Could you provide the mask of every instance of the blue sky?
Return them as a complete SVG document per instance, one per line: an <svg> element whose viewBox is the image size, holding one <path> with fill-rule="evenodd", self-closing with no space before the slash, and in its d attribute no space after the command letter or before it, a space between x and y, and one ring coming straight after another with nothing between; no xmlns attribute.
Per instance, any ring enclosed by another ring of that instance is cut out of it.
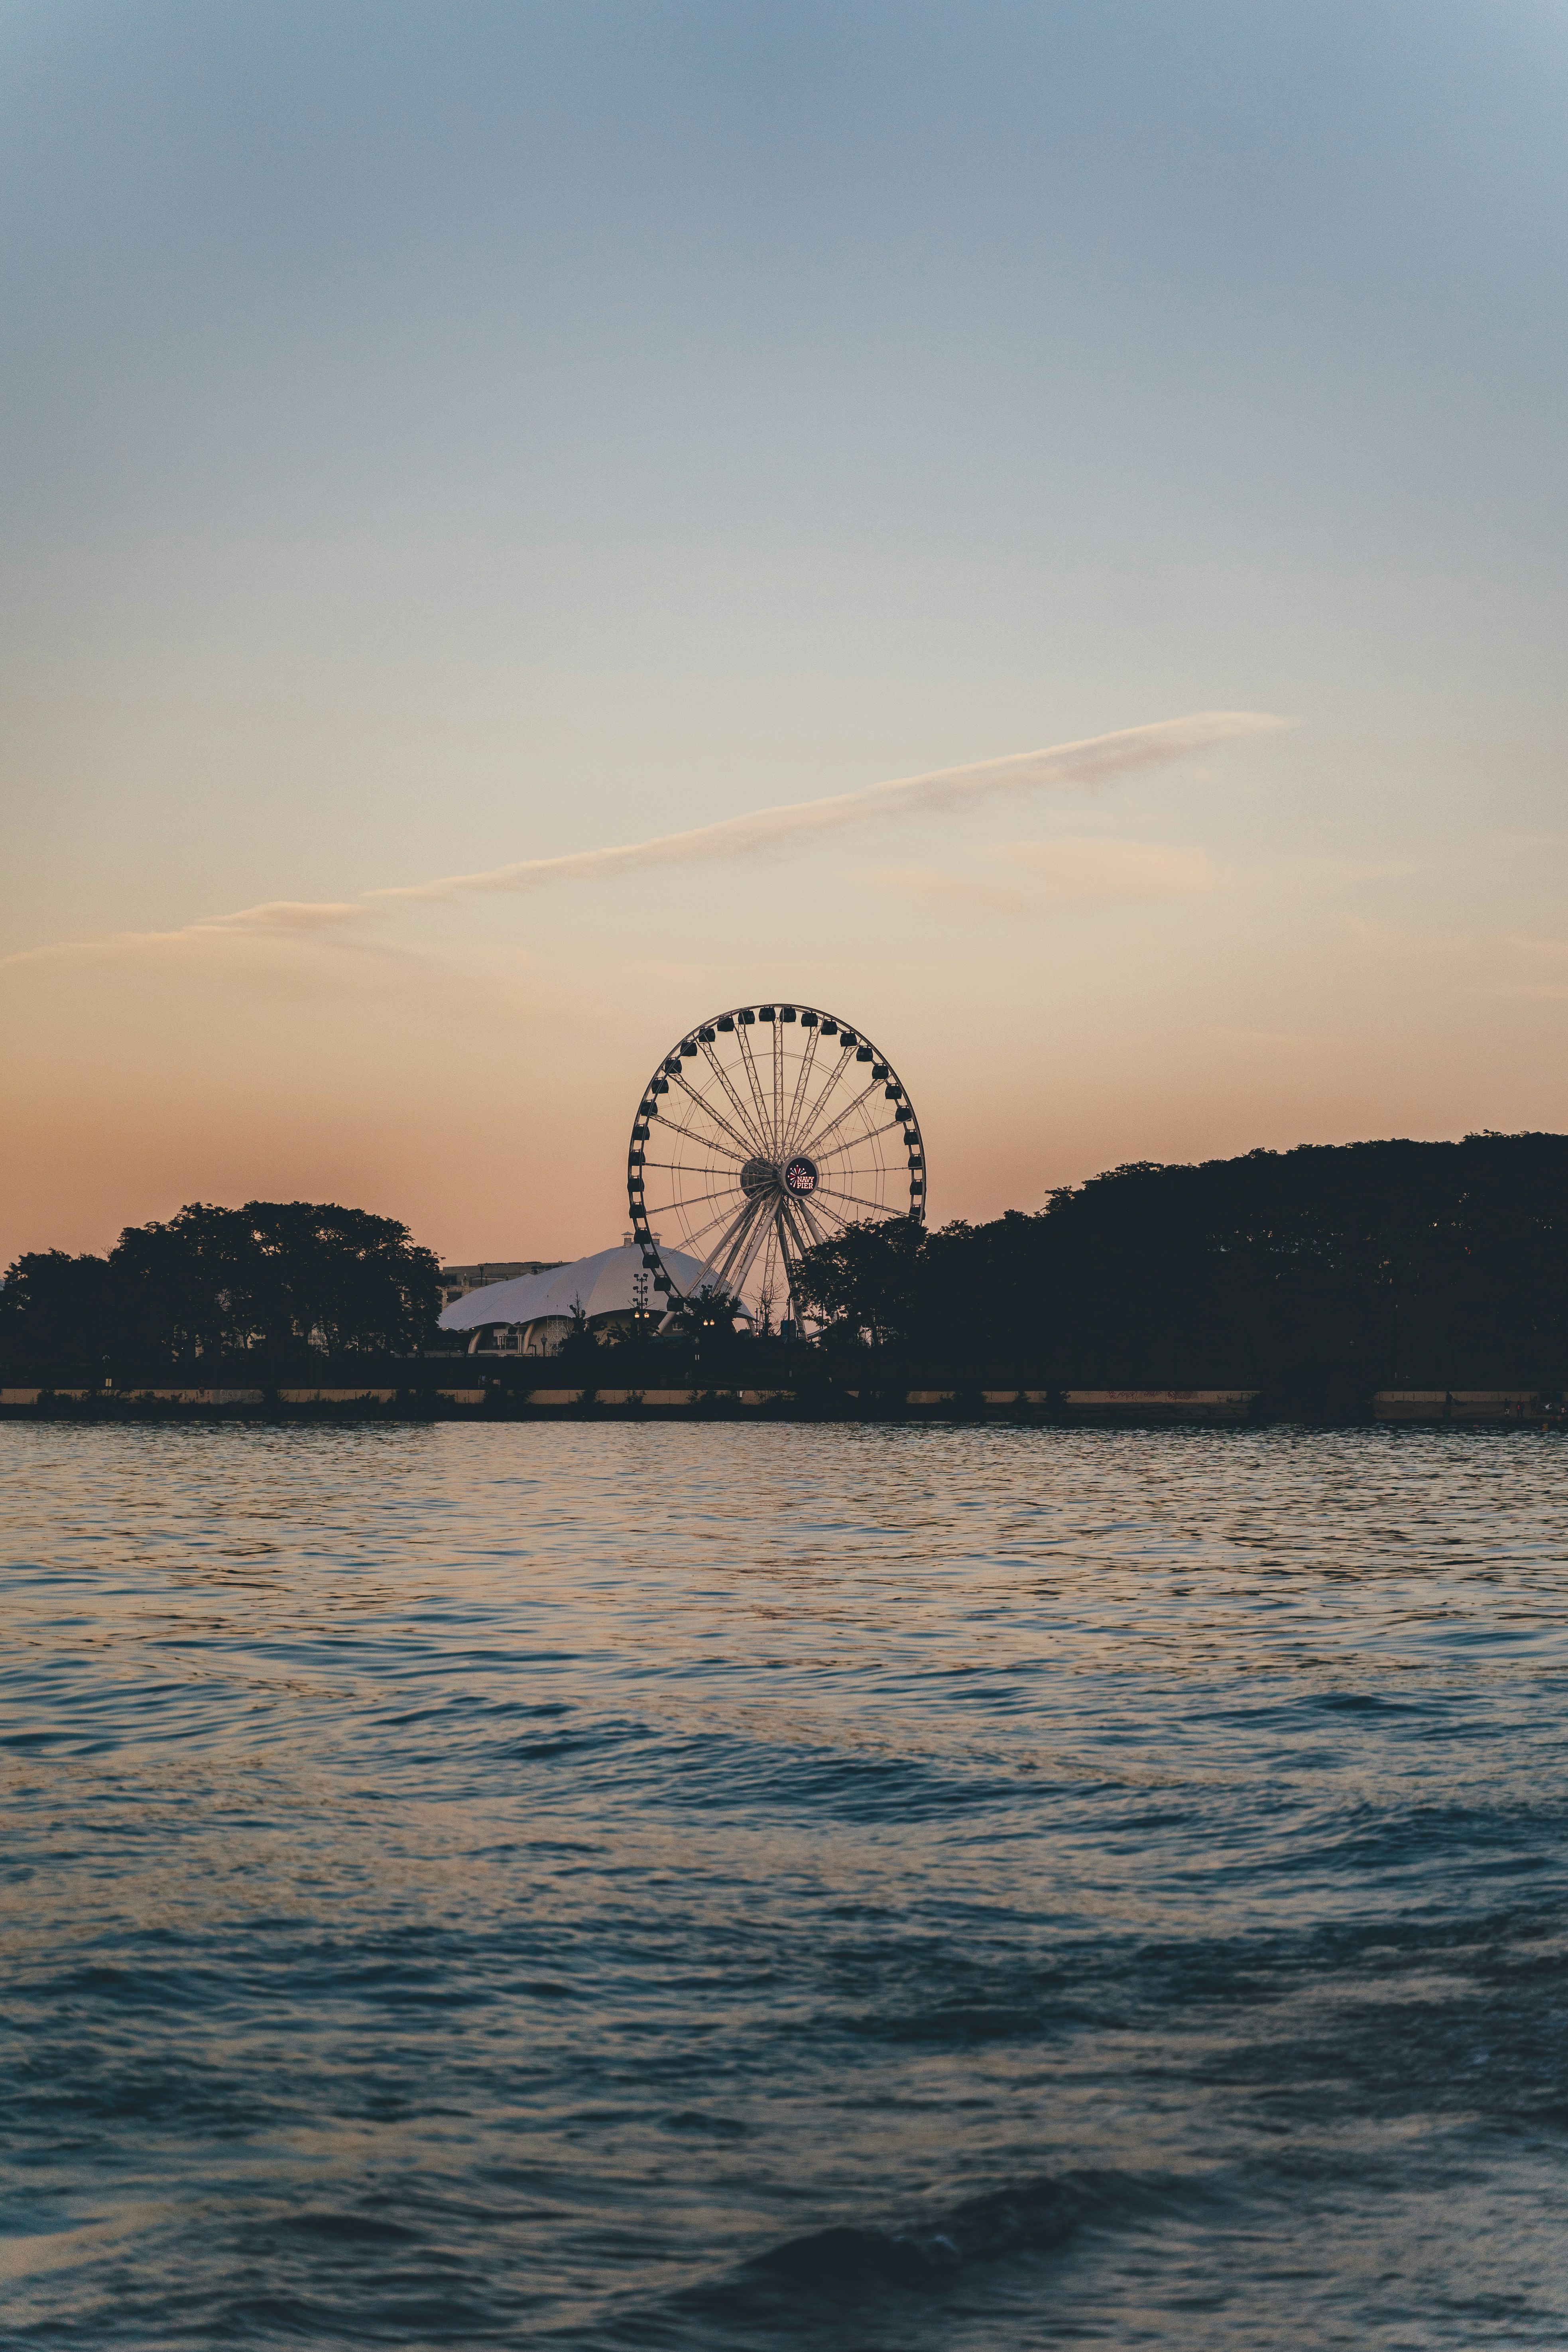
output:
<svg viewBox="0 0 1568 2352"><path fill-rule="evenodd" d="M595 1247L617 1220L621 1128L668 1038L718 1006L781 989L837 1008L883 1037L922 1105L938 1214L988 1213L1109 1162L1362 1134L1564 1124L1563 675L1565 15L1547 6L15 6L0 12L3 254L4 940L10 1092L29 1138L0 1246L83 1245L188 1198L335 1190L405 1215L455 1256ZM373 955L325 955L315 933L241 957L188 926L265 901L348 903L374 889L685 829L752 810L1213 709L1285 714L1300 724L1079 803L931 818L735 867L406 914ZM988 917L968 882L1059 842L1075 886ZM1104 837L1170 891L1080 887Z"/></svg>

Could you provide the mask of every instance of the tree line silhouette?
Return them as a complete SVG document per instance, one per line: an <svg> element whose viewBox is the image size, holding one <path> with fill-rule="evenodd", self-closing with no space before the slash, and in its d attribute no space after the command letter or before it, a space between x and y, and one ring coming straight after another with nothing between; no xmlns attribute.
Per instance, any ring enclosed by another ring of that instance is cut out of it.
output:
<svg viewBox="0 0 1568 2352"><path fill-rule="evenodd" d="M1333 1406L1383 1387L1568 1387L1568 1136L1483 1133L1453 1144L1394 1140L1264 1151L1189 1166L1136 1162L1051 1192L1041 1211L929 1231L904 1219L854 1227L805 1256L795 1293L824 1326L816 1349L732 1335L720 1297L689 1301L656 1347L664 1378L744 1349L757 1374L811 1383L844 1360L875 1357L878 1376L1064 1388L1242 1385ZM191 1203L167 1223L128 1227L105 1256L35 1252L16 1260L0 1287L0 1360L7 1370L147 1370L231 1358L281 1362L309 1351L408 1359L437 1344L439 1261L395 1221L333 1204L251 1202L237 1210ZM599 1352L586 1328L569 1340L569 1356Z"/></svg>
<svg viewBox="0 0 1568 2352"><path fill-rule="evenodd" d="M8 1365L96 1370L122 1364L142 1370L232 1356L283 1360L311 1351L407 1355L431 1343L440 1306L439 1260L396 1221L334 1204L252 1202L237 1210L191 1202L168 1222L127 1227L105 1256L53 1251L24 1255L8 1268L0 1293L0 1355Z"/></svg>
<svg viewBox="0 0 1568 2352"><path fill-rule="evenodd" d="M1457 1143L1392 1140L1262 1151L1187 1166L1137 1162L1051 1192L1042 1211L927 1231L905 1222L856 1227L807 1255L798 1286L828 1324L828 1346L871 1345L951 1371L1012 1369L1040 1386L1127 1387L1239 1385L1332 1394L1391 1386L1562 1386L1568 1378L1568 1136L1486 1132Z"/></svg>

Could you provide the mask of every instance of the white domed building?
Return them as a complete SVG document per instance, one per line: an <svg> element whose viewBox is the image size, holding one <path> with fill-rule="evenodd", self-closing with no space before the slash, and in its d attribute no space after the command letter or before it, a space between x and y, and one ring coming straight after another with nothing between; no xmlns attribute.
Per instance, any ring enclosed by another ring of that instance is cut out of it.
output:
<svg viewBox="0 0 1568 2352"><path fill-rule="evenodd" d="M654 1293L639 1246L630 1243L539 1272L475 1288L446 1307L437 1322L441 1331L468 1334L470 1353L483 1346L510 1353L543 1355L556 1349L572 1329L574 1315L580 1312L596 1335L631 1328L639 1307L649 1313L653 1328L667 1310L667 1299ZM702 1272L702 1262L682 1252L661 1247L662 1264L683 1293L689 1294Z"/></svg>

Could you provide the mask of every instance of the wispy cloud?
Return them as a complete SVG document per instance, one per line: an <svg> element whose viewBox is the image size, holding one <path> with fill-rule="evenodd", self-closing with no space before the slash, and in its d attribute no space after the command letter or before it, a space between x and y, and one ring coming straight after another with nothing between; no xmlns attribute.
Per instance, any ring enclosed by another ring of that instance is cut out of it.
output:
<svg viewBox="0 0 1568 2352"><path fill-rule="evenodd" d="M1166 765L1230 740L1276 730L1292 722L1268 713L1206 712L1004 758L870 785L847 793L764 809L636 843L517 862L489 870L367 893L376 898L449 899L471 893L523 891L559 881L589 880L675 866L765 855L878 820L944 811L1050 788L1090 792L1135 771Z"/></svg>
<svg viewBox="0 0 1568 2352"><path fill-rule="evenodd" d="M363 918L364 908L361 902L303 902L291 900L268 902L212 920L205 929L286 932L316 932Z"/></svg>
<svg viewBox="0 0 1568 2352"><path fill-rule="evenodd" d="M363 901L339 902L272 901L221 916L202 919L170 930L112 933L93 940L66 941L19 951L0 959L8 967L63 958L116 959L143 951L175 950L228 940L253 940L278 938L319 940L365 919L368 910Z"/></svg>
<svg viewBox="0 0 1568 2352"><path fill-rule="evenodd" d="M154 980L199 980L202 985L235 984L301 1001L358 998L458 1013L465 1018L514 1028L538 1017L552 993L541 989L531 958L515 949L479 958L430 950L386 936L374 910L362 902L275 901L162 931L123 932L24 951L0 961L11 966L57 964L63 960L113 967Z"/></svg>
<svg viewBox="0 0 1568 2352"><path fill-rule="evenodd" d="M361 929L396 901L454 900L471 893L523 891L558 881L599 879L625 873L783 852L863 824L964 808L983 802L1049 789L1091 793L1123 776L1168 765L1231 740L1273 731L1294 722L1268 713L1205 712L1020 754L875 784L838 795L768 808L638 843L523 861L475 874L368 891L358 900L344 902L272 901L163 931L122 932L18 951L0 960L0 965L24 965L61 958L152 963L211 950L250 965L272 944L281 952L318 950L317 966L398 959L430 970L432 957ZM1049 856L1068 845L1027 845L1016 854ZM1110 845L1078 845L1084 851Z"/></svg>
<svg viewBox="0 0 1568 2352"><path fill-rule="evenodd" d="M1098 837L991 845L974 854L975 864L989 871L965 872L927 867L881 869L875 878L882 885L952 910L1025 917L1192 896L1214 887L1207 856L1200 850Z"/></svg>

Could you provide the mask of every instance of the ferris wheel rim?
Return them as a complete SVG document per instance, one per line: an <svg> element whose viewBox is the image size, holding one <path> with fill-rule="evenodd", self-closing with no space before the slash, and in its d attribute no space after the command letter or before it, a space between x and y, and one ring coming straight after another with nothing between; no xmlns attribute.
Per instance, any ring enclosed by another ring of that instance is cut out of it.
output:
<svg viewBox="0 0 1568 2352"><path fill-rule="evenodd" d="M642 1090L627 1154L627 1196L634 1243L660 1300L659 1318L708 1291L740 1297L760 1252L764 1252L763 1306L771 1314L770 1269L783 1272L789 1304L795 1306L794 1265L805 1253L862 1221L924 1223L927 1177L922 1131L910 1097L889 1059L859 1027L819 1007L774 998L731 1007L692 1025L663 1055ZM700 1256L696 1242L712 1237L696 1276L679 1282L668 1263L647 1204L647 1171L652 1164L677 1177L700 1174L699 1152L719 1178L705 1193L679 1193L656 1213L680 1217L688 1255ZM794 1024L807 1037L786 1109L782 1032ZM831 1119L824 1117L851 1055L854 1067L870 1065L870 1076ZM685 1161L672 1140L669 1161L648 1161L655 1120L664 1132L698 1147ZM772 1106L746 1033L771 1031ZM816 1093L809 1087L820 1045L837 1040L837 1061ZM717 1088L699 1093L683 1074L701 1059ZM897 1173L908 1181L902 1206L876 1196ZM715 1048L733 1035L740 1052L735 1066L726 1071ZM879 1139L897 1134L902 1168L889 1168ZM873 1126L867 1104L879 1092L893 1117ZM693 1237L686 1221L695 1208L710 1212ZM855 1176L860 1191L825 1180L843 1171ZM689 1117L676 1119L663 1105L676 1088L676 1103ZM870 1161L857 1171L855 1151L870 1151Z"/></svg>

